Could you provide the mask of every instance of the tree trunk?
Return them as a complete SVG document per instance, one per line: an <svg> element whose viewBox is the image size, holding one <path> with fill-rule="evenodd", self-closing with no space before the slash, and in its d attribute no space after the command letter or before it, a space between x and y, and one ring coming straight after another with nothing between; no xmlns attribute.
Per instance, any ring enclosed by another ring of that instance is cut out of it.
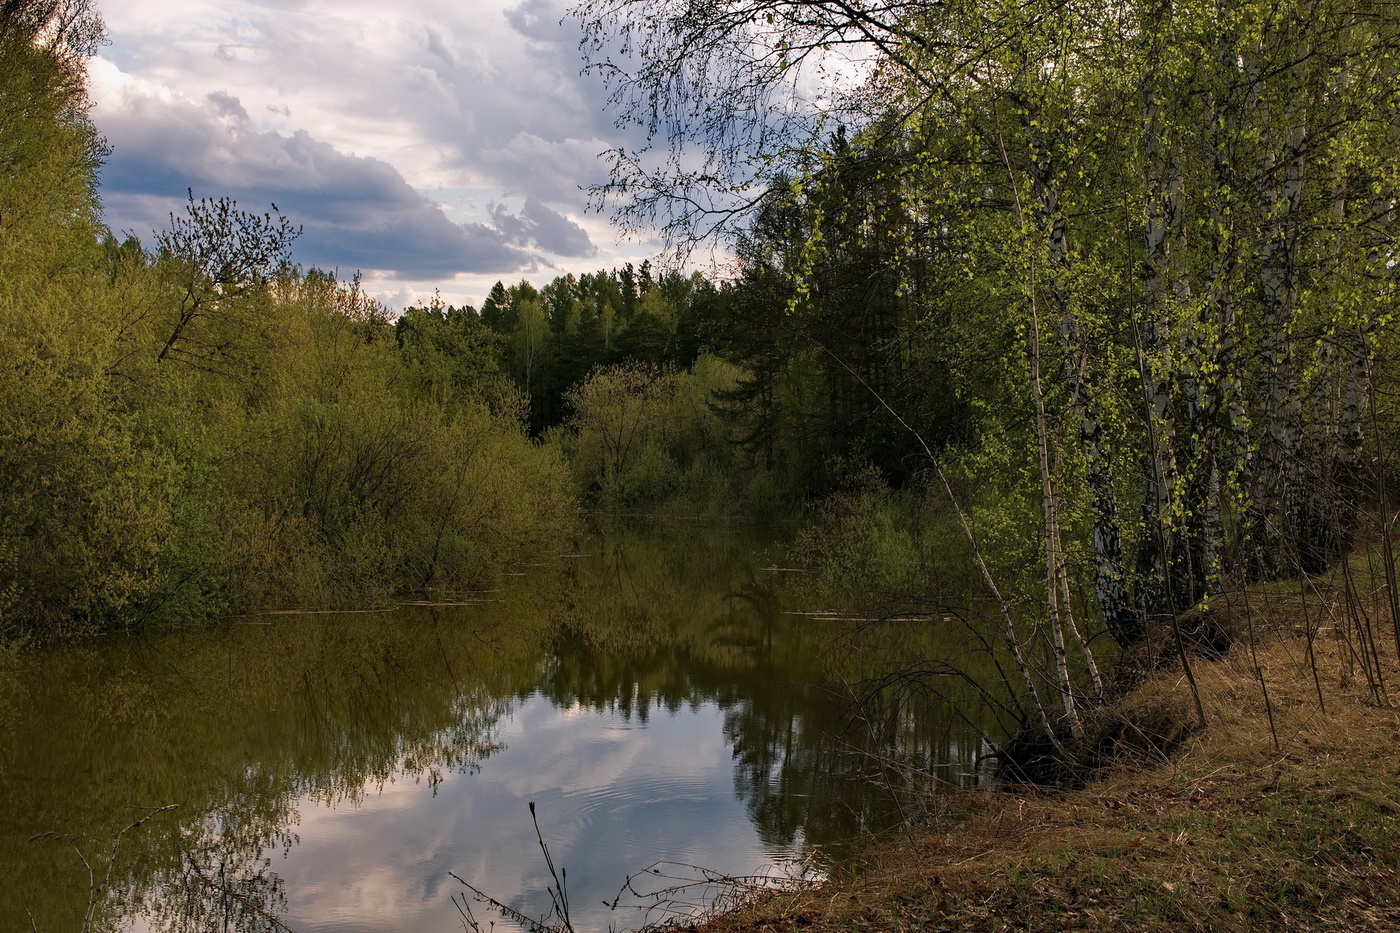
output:
<svg viewBox="0 0 1400 933"><path fill-rule="evenodd" d="M1078 423L1078 438L1085 462L1093 526L1092 537L1095 560L1095 594L1107 628L1121 648L1140 642L1146 636L1144 624L1128 595L1110 451L1095 395L1096 387L1092 374L1092 357L1078 313L1069 298L1065 278L1071 267L1065 219L1062 213L1048 145L1035 127L1029 108L1023 106L1024 122L1031 148L1030 170L1036 196L1039 222L1046 238L1048 291L1058 317L1060 341L1065 356L1064 369L1071 406Z"/></svg>
<svg viewBox="0 0 1400 933"><path fill-rule="evenodd" d="M1286 556L1304 554L1300 510L1303 506L1302 392L1292 331L1298 306L1296 259L1305 173L1306 129L1296 108L1290 106L1286 115L1288 138L1282 152L1268 148L1263 156L1259 186L1262 216L1259 273L1261 316L1260 362L1264 368L1260 418L1261 429L1253 472L1254 476L1248 529L1254 574L1271 579L1291 571L1318 569L1307 559L1304 567L1290 567L1281 562Z"/></svg>

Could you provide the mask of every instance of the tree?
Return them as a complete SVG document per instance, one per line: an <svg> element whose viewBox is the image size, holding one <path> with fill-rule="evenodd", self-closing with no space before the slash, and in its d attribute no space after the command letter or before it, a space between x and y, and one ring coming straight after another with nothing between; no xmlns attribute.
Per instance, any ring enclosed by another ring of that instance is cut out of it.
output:
<svg viewBox="0 0 1400 933"><path fill-rule="evenodd" d="M573 413L570 424L577 437L576 469L586 476L595 477L604 497L612 499L621 494L624 477L636 465L650 438L658 433L661 404L674 386L651 366L632 363L599 368L568 393L568 403Z"/></svg>
<svg viewBox="0 0 1400 933"><path fill-rule="evenodd" d="M25 631L49 635L128 619L154 591L163 547L172 526L177 469L169 453L154 446L108 377L116 357L103 261L95 177L103 149L87 117L83 54L95 48L101 24L86 2L6 2L0 5L0 476L0 640Z"/></svg>
<svg viewBox="0 0 1400 933"><path fill-rule="evenodd" d="M929 11L921 2L870 3L827 0L744 0L698 5L681 0L606 0L578 5L572 13L583 26L588 69L606 81L619 123L641 125L648 141L640 149L610 152L612 181L592 190L599 201L617 203L619 222L632 229L662 228L676 248L699 242L756 211L781 177L812 166L810 145L831 124L859 117L861 80L879 55L900 63L906 44L919 35L910 25Z"/></svg>
<svg viewBox="0 0 1400 933"><path fill-rule="evenodd" d="M516 322L513 337L513 354L516 361L516 371L519 375L522 387L527 396L533 397L536 393L538 364L549 342L550 333L544 310L536 298L524 298L514 302Z"/></svg>
<svg viewBox="0 0 1400 933"><path fill-rule="evenodd" d="M406 370L412 396L452 406L484 404L493 410L503 410L514 391L506 374L501 371L498 360L502 338L488 327L473 309L446 306L436 296L427 308L407 308L394 323L395 341Z"/></svg>
<svg viewBox="0 0 1400 933"><path fill-rule="evenodd" d="M195 200L190 190L184 216L170 215L170 227L156 236L156 248L163 276L180 297L156 357L157 361L176 360L198 367L217 366L239 339L237 332L243 321L230 321L242 308L244 300L264 289L279 272L290 266L291 244L302 232L280 213L259 215L237 209L236 201L226 198Z"/></svg>
<svg viewBox="0 0 1400 933"><path fill-rule="evenodd" d="M623 224L657 223L682 250L748 212L758 230L778 204L802 218L783 262L767 265L792 284L791 313L807 302L834 317L819 339L893 411L876 359L877 330L847 316L886 269L913 312L907 335L943 327L965 351L951 363L982 396L967 396L984 425L1012 442L984 460L1025 483L1043 503L1040 548L1046 576L1038 611L1059 670L1048 677L1071 700L1082 677L1062 665L1074 579L1090 584L1098 616L1120 647L1248 577L1318 571L1347 549L1355 519L1372 361L1397 274L1394 268L1400 24L1392 8L1365 0L1311 0L1207 6L1164 3L835 3L828 0L616 0L581 6L585 42L623 120L642 124L650 144L614 155L613 179L596 193L618 199ZM870 321L902 305L883 297ZM878 234L904 230L882 252ZM837 81L819 72L838 60Z"/></svg>
<svg viewBox="0 0 1400 933"><path fill-rule="evenodd" d="M507 334L513 330L515 321L512 299L501 281L497 281L484 301L481 310L481 318L490 328L498 333Z"/></svg>
<svg viewBox="0 0 1400 933"><path fill-rule="evenodd" d="M0 0L0 43L13 41L31 46L75 69L75 77L81 79L82 58L95 54L104 37L104 25L92 0Z"/></svg>

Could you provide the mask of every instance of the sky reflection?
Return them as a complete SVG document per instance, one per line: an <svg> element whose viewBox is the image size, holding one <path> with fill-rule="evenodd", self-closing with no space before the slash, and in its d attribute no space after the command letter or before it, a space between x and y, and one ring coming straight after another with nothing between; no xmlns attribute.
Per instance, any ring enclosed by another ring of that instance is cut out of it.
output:
<svg viewBox="0 0 1400 933"><path fill-rule="evenodd" d="M450 872L530 915L546 911L549 880L528 813L533 800L555 861L566 869L577 930L631 929L647 918L605 910L629 876L660 860L735 875L757 873L808 845L836 858L862 829L890 826L903 812L889 793L904 779L875 765L899 755L914 765L965 761L977 737L937 699L896 696L854 718L850 698L829 684L858 683L908 656L931 657L946 649L931 626L879 629L852 641L840 623L787 612L752 542L723 528L683 536L613 531L588 540L589 557L505 578L498 602L458 607L405 607L393 613L272 616L221 628L113 638L36 653L22 680L26 697L0 741L0 930L57 930L81 927L89 883L82 859L103 867L118 833L146 808L179 804L124 838L97 930L278 931L460 930L452 895L466 893Z"/></svg>
<svg viewBox="0 0 1400 933"><path fill-rule="evenodd" d="M713 702L672 713L655 708L646 722L605 711L560 708L535 695L498 726L504 746L474 773L447 774L434 787L428 779L399 777L382 787L367 787L358 802L333 805L301 801L298 845L272 863L289 890L286 922L295 929L309 931L461 930L450 896L464 892L448 871L535 917L549 910L549 877L531 825L527 803L535 800L542 830L556 862L566 869L574 923L581 932L636 923L635 911L608 909L628 875L662 859L739 875L760 872L789 853L763 845L735 791L732 752L723 735L723 712ZM477 906L477 916L484 921L490 909Z"/></svg>

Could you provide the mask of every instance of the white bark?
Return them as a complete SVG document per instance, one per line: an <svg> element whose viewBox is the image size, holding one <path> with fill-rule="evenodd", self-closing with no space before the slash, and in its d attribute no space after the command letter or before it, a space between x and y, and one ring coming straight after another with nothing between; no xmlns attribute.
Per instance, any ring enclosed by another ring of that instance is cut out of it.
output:
<svg viewBox="0 0 1400 933"><path fill-rule="evenodd" d="M1060 342L1065 355L1064 372L1071 405L1078 423L1078 435L1086 466L1086 479L1090 494L1093 527L1092 536L1095 559L1095 595L1111 635L1123 647L1140 641L1144 633L1141 620L1128 597L1111 459L1090 375L1092 360L1082 323L1068 296L1064 279L1071 266L1065 218L1061 210L1048 148L1027 112L1025 122L1031 142L1031 173L1037 199L1039 227L1045 231L1048 290L1058 315Z"/></svg>

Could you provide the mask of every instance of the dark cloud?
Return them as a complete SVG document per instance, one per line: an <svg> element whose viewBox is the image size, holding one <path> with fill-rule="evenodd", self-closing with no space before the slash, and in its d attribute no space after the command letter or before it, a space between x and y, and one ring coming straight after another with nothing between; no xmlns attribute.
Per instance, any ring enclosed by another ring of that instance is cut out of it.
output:
<svg viewBox="0 0 1400 933"><path fill-rule="evenodd" d="M604 169L596 156L606 147L599 139L574 139L550 140L528 132L518 132L512 136L478 148L473 154L476 163L485 170L506 190L532 195L548 201L571 203L581 207L584 198L579 183L601 181Z"/></svg>
<svg viewBox="0 0 1400 933"><path fill-rule="evenodd" d="M430 53L449 65L455 66L457 62L456 57L447 46L440 32L431 26L426 26L424 48Z"/></svg>
<svg viewBox="0 0 1400 933"><path fill-rule="evenodd" d="M102 190L110 225L145 237L182 206L186 186L198 195L235 196L246 210L264 210L271 201L306 230L294 251L297 262L347 270L360 267L376 280L441 284L456 272L463 288L467 279L502 278L615 258L621 247L586 224L587 187L606 181L607 169L597 153L644 142L636 126L616 128L602 81L581 73L579 22L565 16L573 0L403 0L390 6L365 0L343 0L334 16L309 0L225 0L194 19L171 16L161 0L125 0L111 16L113 45L93 67L100 84L94 118L114 147ZM453 200L447 210L415 193L436 190Z"/></svg>
<svg viewBox="0 0 1400 933"><path fill-rule="evenodd" d="M597 249L583 228L535 198L527 198L522 211L518 216L508 216L501 205L494 205L492 212L497 229L511 236L511 242L521 246L533 245L542 250L562 257L575 258L591 258L597 254Z"/></svg>
<svg viewBox="0 0 1400 933"><path fill-rule="evenodd" d="M623 145L634 148L644 143L644 135L633 126L617 127L605 84L595 75L582 73L579 24L567 14L569 5L561 0L526 0L502 12L508 31L503 46L484 49L459 36L464 48L453 68L441 73L444 94L451 97L453 116L445 118L443 105L437 100L395 98L396 113L411 107L420 130L444 153L444 162L485 177L505 195L533 196L576 213L583 210L586 196L581 189L607 180L607 169L597 154Z"/></svg>
<svg viewBox="0 0 1400 933"><path fill-rule="evenodd" d="M564 23L564 9L549 0L524 0L520 4L505 11L506 20L515 31L532 40L547 42L577 42L577 37Z"/></svg>
<svg viewBox="0 0 1400 933"><path fill-rule="evenodd" d="M380 160L347 155L301 131L287 135L249 130L242 103L227 94L210 94L203 105L128 94L119 110L104 109L100 126L114 150L103 172L103 191L109 225L141 234L144 223L163 223L168 206L153 218L155 203L177 205L189 187L198 195L233 196L248 210L272 203L305 229L294 251L298 262L330 268L379 270L410 278L446 277L461 272L513 273L536 269L539 260L524 248L529 244L567 256L592 247L584 231L539 202L529 202L514 227L454 223L437 205L417 194L393 166Z"/></svg>
<svg viewBox="0 0 1400 933"><path fill-rule="evenodd" d="M208 94L207 99L217 113L227 118L233 119L239 122L249 122L249 116L239 99L225 92L216 92Z"/></svg>

